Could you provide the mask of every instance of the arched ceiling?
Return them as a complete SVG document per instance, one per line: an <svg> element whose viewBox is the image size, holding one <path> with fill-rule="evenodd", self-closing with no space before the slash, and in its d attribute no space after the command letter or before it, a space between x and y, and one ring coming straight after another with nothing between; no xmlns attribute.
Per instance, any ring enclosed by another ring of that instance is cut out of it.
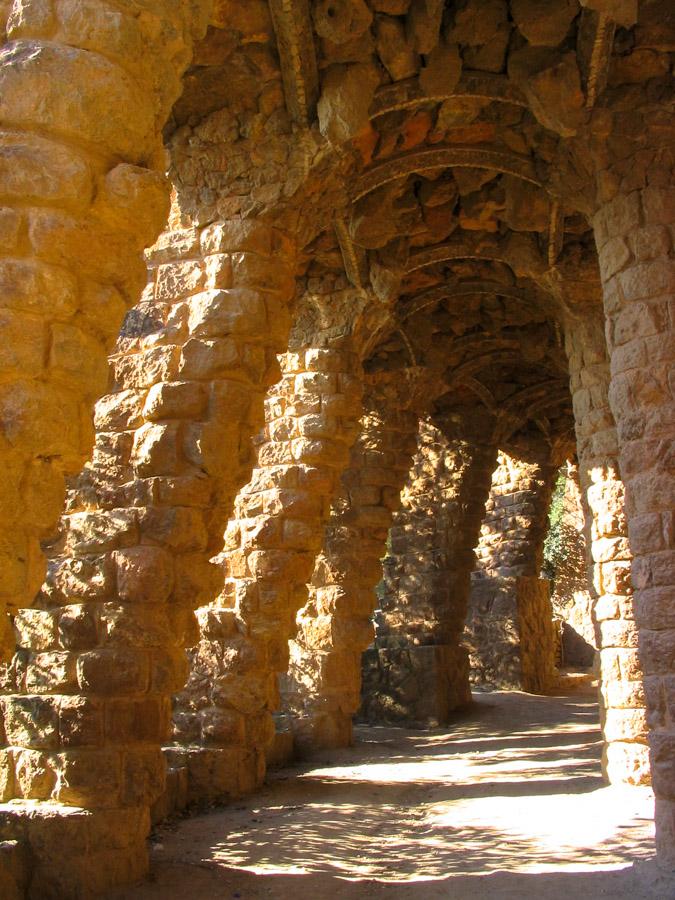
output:
<svg viewBox="0 0 675 900"><path fill-rule="evenodd" d="M240 213L271 214L296 228L306 242L304 290L324 295L351 287L371 297L372 327L366 311L362 328L372 370L428 366L447 387L442 403L479 402L499 410L505 423L518 423L526 412L544 433L555 420L570 422L561 326L567 313L598 308L600 296L597 260L588 216L595 190L588 153L606 153L610 128L606 106L638 102L645 81L653 92L671 76L670 46L664 38L662 5L649 0L638 0L336 0L216 0L212 28L199 49L171 126L174 167L184 194L183 207L201 220Z"/></svg>

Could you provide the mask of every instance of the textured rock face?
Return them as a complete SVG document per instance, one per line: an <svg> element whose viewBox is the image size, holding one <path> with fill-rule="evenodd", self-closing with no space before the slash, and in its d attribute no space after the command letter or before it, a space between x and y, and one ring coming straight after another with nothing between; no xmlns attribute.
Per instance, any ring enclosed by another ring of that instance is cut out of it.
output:
<svg viewBox="0 0 675 900"><path fill-rule="evenodd" d="M304 600L315 557L321 546L321 531L326 509L336 494L361 412L361 385L354 355L339 350L309 349L285 355L282 380L266 398L267 422L251 479L237 495L219 559L225 574L224 589L215 604L198 610L198 618L202 624L202 641L190 652L191 673L184 691L177 698L170 762L188 768L190 800L236 795L261 783L264 774L265 753L274 733L272 714L280 705L276 677L288 669L288 641L294 634L295 617ZM185 746L200 743L207 752L192 755Z"/></svg>
<svg viewBox="0 0 675 900"><path fill-rule="evenodd" d="M657 800L657 844L665 865L675 861L672 700L672 296L673 290L672 21L655 0L588 0L584 2L351 0L304 2L207 0L0 0L0 253L0 594L2 643L14 659L2 672L0 747L0 837L12 843L12 870L31 896L74 896L134 878L144 870L149 811L194 796L234 795L260 783L281 673L297 743L346 743L358 691L358 655L368 637L372 590L392 513L397 510L372 675L404 718L434 721L467 696L466 657L459 638L495 446L516 457L544 444L558 449L574 428L600 656L606 772L611 779L643 783L651 768ZM547 643L542 586L529 580L518 593L522 675L541 687L535 653ZM496 571L536 558L535 504L515 523L494 506ZM414 467L408 491L399 496L419 416L445 432ZM164 757L177 693L167 793Z"/></svg>
<svg viewBox="0 0 675 900"><path fill-rule="evenodd" d="M617 457L617 430L609 407L610 373L598 321L590 318L584 323L569 327L566 338L570 364L581 491L590 544L591 587L596 625L596 641L600 652L601 700L606 742L603 764L610 780L642 784L650 779L647 755L645 696L638 648L631 580L631 550L626 534L627 525L624 501L624 484L620 478Z"/></svg>

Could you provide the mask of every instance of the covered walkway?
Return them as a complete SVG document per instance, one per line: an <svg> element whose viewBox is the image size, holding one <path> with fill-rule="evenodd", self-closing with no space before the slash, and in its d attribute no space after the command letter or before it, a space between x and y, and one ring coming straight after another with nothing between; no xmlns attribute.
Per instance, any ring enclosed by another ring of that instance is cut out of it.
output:
<svg viewBox="0 0 675 900"><path fill-rule="evenodd" d="M405 900L431 900L435 898L540 898L568 900L573 897L655 898L675 897L675 886L653 870L653 797L649 789L605 785L600 776L601 736L594 690L555 697L533 696L517 692L479 693L474 708L449 729L418 732L396 728L361 727L355 748L322 753L307 763L272 774L266 787L245 802L174 823L155 836L151 879L141 886L117 892L110 897L138 900L181 898L273 898L277 900L390 897Z"/></svg>

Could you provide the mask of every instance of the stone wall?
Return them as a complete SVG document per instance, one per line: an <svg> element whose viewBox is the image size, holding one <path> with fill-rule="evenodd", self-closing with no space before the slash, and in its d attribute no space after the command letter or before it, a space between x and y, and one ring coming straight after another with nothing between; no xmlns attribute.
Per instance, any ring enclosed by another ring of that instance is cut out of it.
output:
<svg viewBox="0 0 675 900"><path fill-rule="evenodd" d="M631 551L628 543L624 488L619 469L617 431L609 404L610 371L600 317L589 316L583 321L570 322L567 327L566 344L570 362L570 385L573 398L582 502L589 541L596 638L600 653L600 677L602 720L605 739L604 768L609 780L640 784L649 780L649 764L647 754L647 727L641 662L638 655L631 580Z"/></svg>
<svg viewBox="0 0 675 900"><path fill-rule="evenodd" d="M651 769L656 799L657 848L664 864L675 865L675 794L673 790L673 767L675 763L675 728L672 717L674 624L672 609L674 548L672 523L675 504L672 458L673 408L672 366L675 352L672 311L675 271L672 229L675 222L675 193L672 188L674 165L672 147L666 148L658 114L634 134L635 144L625 148L621 163L609 172L616 180L594 222L603 283L611 373L609 400L617 426L621 472L626 486L626 511L633 562L634 612L640 632L639 651L645 682L640 683L636 664L633 668L635 682L614 682L606 702L614 702L624 711L611 728L618 741L638 738L644 742L650 728ZM628 668L636 655L637 635L634 625L620 634L620 652L613 654L612 666ZM625 765L631 747L615 757L615 765ZM640 710L646 698L647 719ZM646 772L648 763L644 758L639 769ZM614 610L622 602L607 604Z"/></svg>
<svg viewBox="0 0 675 900"><path fill-rule="evenodd" d="M488 575L538 575L541 568L544 539L548 522L547 517L556 469L550 458L550 451L547 447L540 458L520 458L502 451L498 455L497 467L493 473L490 494L487 502L476 554L476 572Z"/></svg>

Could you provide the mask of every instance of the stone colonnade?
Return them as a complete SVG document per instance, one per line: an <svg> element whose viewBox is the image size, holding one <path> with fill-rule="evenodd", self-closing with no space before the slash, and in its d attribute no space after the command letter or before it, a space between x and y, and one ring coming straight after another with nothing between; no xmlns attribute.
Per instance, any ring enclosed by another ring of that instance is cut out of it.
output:
<svg viewBox="0 0 675 900"><path fill-rule="evenodd" d="M205 30L208 2L47 3L14 3L0 60L0 216L3 342L0 387L0 601L16 611L16 653L3 678L0 766L0 836L15 842L35 896L74 896L132 879L145 871L149 805L163 790L164 766L159 747L169 733L169 697L184 683L192 606L204 601L213 583L208 561L223 514L249 471L248 439L261 423L259 399L276 372L273 356L286 349L286 306L292 294L294 249L286 237L258 223L199 234L199 264L172 256L158 266L151 315L128 327L126 351L115 361L119 390L98 408L100 434L94 460L73 491L64 523L64 544L34 609L28 610L45 572L39 541L51 534L63 504L65 475L76 474L92 445L90 405L106 388L106 357L125 311L137 299L146 276L140 250L155 238L168 209L161 132L189 61L192 38ZM660 859L675 866L675 778L673 563L673 222L672 161L665 150L629 155L624 129L607 146L627 155L613 171L595 172L602 197L594 222L603 286L605 322L570 317L566 329L583 496L588 512L601 658L606 771L613 780L645 781L649 729ZM240 493L223 560L227 582L220 602L204 614L202 625L229 660L218 695L196 711L201 738L211 742L217 759L240 760L237 791L258 784L277 693L276 675L285 668L297 610L303 604L360 414L353 357L343 352L289 364L322 412L290 415L297 432L273 414L251 483ZM470 440L458 452L470 471L447 506L463 513L452 571L462 606L483 501L489 489L489 447ZM408 630L394 604L382 608L383 653L448 647L457 632L445 613L428 601ZM662 111L649 120L630 111L634 130L661 132ZM324 413L325 402L349 395L343 412ZM155 314L163 318L155 347L150 329Z"/></svg>

